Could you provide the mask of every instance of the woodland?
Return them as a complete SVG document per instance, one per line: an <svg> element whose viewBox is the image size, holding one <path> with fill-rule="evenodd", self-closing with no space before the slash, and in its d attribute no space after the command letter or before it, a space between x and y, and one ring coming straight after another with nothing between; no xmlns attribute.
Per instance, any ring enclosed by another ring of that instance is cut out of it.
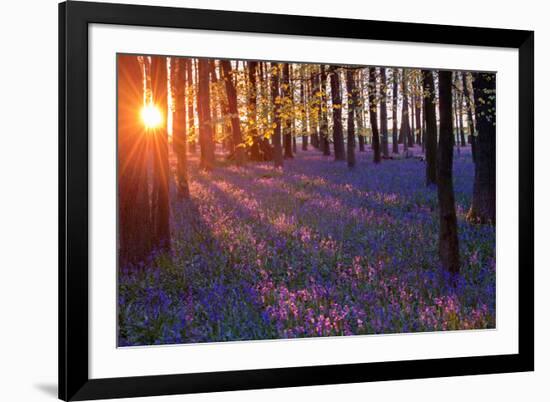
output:
<svg viewBox="0 0 550 402"><path fill-rule="evenodd" d="M117 61L118 221L118 346L211 342L494 328L496 317L496 74L491 72L432 70L414 68L133 55L120 54Z"/></svg>

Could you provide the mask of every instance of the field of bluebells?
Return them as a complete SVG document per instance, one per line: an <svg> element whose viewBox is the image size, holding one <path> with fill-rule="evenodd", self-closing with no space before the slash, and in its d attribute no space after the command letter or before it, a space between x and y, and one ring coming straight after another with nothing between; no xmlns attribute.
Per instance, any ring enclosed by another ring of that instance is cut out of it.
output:
<svg viewBox="0 0 550 402"><path fill-rule="evenodd" d="M199 172L193 158L190 162L190 200L172 199L172 250L170 255L157 254L141 267L120 268L118 294L119 346L227 341L491 328L495 328L495 232L493 226L469 224L466 220L473 184L473 164L469 150L463 149L460 155L455 154L454 178L459 230L461 273L455 287L438 265L437 249L438 237L437 191L424 185L425 163L416 158L385 160L379 165L372 164L372 153L357 153L358 163L354 171L349 171L345 162L336 162L314 150L298 152L294 160L285 160L284 171L274 171L271 163L251 163L241 169L223 161L212 173Z"/></svg>

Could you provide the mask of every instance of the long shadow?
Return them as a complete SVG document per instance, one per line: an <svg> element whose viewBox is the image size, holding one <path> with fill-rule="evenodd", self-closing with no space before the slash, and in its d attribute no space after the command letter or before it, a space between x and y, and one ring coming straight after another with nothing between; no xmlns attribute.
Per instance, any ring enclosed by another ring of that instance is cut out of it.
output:
<svg viewBox="0 0 550 402"><path fill-rule="evenodd" d="M318 233L320 238L306 242L295 236L305 250L315 248L322 239L328 237L337 241L345 254L356 255L375 254L385 248L392 248L392 244L396 243L401 244L405 242L411 246L414 240L418 241L422 239L412 239L403 231L401 239L392 239L391 244L384 242L384 232L379 230L385 221L377 222L375 230L371 230L374 224L372 220L376 218L371 215L367 215L362 223L357 215L351 214L349 210L336 211L325 206L306 203L295 208L291 205L285 205L286 209L291 209L288 214L296 218L296 225L300 227L306 227L314 233ZM269 239L274 243L278 239L287 237L287 235L276 229L272 224L258 225L262 218L260 214L246 207L242 199L221 189L217 181L212 181L203 184L214 192L220 203L234 209L242 224L242 219L250 223L255 235ZM270 186L265 188L270 191L270 200L276 197L280 197L284 200L296 201L292 196L292 192L280 186ZM255 200L261 211L273 210L272 206L263 201L264 197L256 197ZM323 217L320 225L309 226L305 223L318 220L320 216ZM226 179L226 181L240 190L244 190L240 187ZM254 194L251 186L245 189ZM280 213L285 213L284 208L281 209ZM349 239L358 239L353 242Z"/></svg>
<svg viewBox="0 0 550 402"><path fill-rule="evenodd" d="M341 229L347 225L348 235L353 233L349 233L349 227L372 225L372 215L367 214L351 215L350 211L370 211L389 221L393 219L397 225L405 225L404 219L415 224L434 223L437 202L434 193L430 211L426 209L425 204L406 200L404 196L389 204L383 202L381 193L362 200L356 182L352 179L346 180L346 175L338 177L339 181L333 181L331 176L312 175L307 169L300 169L301 165L290 162L286 165L284 173L270 173L268 167L263 165L257 170L253 165L241 170L224 170L220 171L208 181L203 178L199 180L211 189L216 186L216 192L223 205L229 205L240 213L238 215L250 221L259 220L259 214L243 206L243 202L233 194L227 194L219 186L216 179L223 180L247 194L264 194L253 198L259 205L258 209L269 210L272 206L263 201L277 196L294 202L281 209L283 214L290 209L289 214L297 218L298 225L305 226L310 217L324 217L325 225L314 225L313 230L323 235L330 235L337 240L344 242ZM362 248L375 249L392 248L383 233L373 234L368 231L358 229L356 233L367 233L362 242L358 241L350 251L361 255ZM391 243L407 244L411 247L414 243L423 244L435 244L435 239L424 237L418 238L404 230L399 233L399 239L392 239ZM294 195L299 192L305 192L315 200L323 199L334 200L332 208L325 205L308 202L301 204L296 201ZM271 225L263 225L260 236L265 236L267 232L272 238L282 235ZM327 189L320 186L310 185L306 186L299 184L304 181L309 184L321 179L328 183ZM320 164L329 164L334 163L314 158L310 162ZM270 179L274 179L275 183L257 180L266 174ZM342 191L352 192L352 196L342 197ZM460 213L461 226L468 224ZM386 161L385 164L392 163L398 164L402 161ZM343 170L347 174L351 175L354 173ZM412 160L407 163L418 163ZM353 197L356 190L359 194ZM418 172L411 172L412 176ZM268 190L269 197L265 197Z"/></svg>
<svg viewBox="0 0 550 402"><path fill-rule="evenodd" d="M326 175L311 172L309 165L289 163L283 176L288 179L282 186L292 186L294 190L299 191L306 190L313 194L323 197L335 197L347 208L370 208L392 214L398 217L402 217L404 211L408 213L408 217L413 218L420 213L431 213L437 210L437 201L434 189L426 188L424 182L424 165L414 159L384 161L382 165L377 166L369 161L361 161L354 171L349 171L341 164L326 161L320 166L326 170ZM467 161L462 161L456 168L455 192L457 196L457 205L460 219L465 221L465 215L469 206L469 195L471 191L472 181L466 179L464 175L472 176L471 166L466 166ZM377 182L372 178L380 174L382 169L392 170L384 172L387 177L400 177L403 173L398 171L404 169L408 170L406 178L402 178L398 181L406 186L383 182ZM311 184L319 181L326 181L326 186ZM327 171L327 166L336 169L336 173ZM348 194L352 196L341 197L340 194ZM458 187L468 186L466 190ZM465 154L463 158L469 157ZM386 201L391 198L395 200Z"/></svg>
<svg viewBox="0 0 550 402"><path fill-rule="evenodd" d="M180 267L179 275L187 277L188 291L193 295L194 305L199 307L194 309L194 321L198 328L203 328L206 332L202 334L200 332L186 342L206 342L232 340L268 339L274 337L274 331L267 322L258 327L257 322L263 322L262 309L259 296L254 289L258 278L258 273L238 268L240 263L238 253L228 252L228 245L217 237L213 225L219 225L219 222L209 221L200 207L201 199L195 198L196 194L189 199L173 200L173 258Z"/></svg>

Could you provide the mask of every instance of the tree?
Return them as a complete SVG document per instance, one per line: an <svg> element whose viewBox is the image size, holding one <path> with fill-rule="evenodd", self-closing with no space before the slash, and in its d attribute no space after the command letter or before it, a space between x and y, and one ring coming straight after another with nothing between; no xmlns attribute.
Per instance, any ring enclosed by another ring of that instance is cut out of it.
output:
<svg viewBox="0 0 550 402"><path fill-rule="evenodd" d="M469 135L468 141L472 144L472 156L475 163L475 132L474 125L472 108L473 108L470 91L467 80L467 74L465 71L462 75L462 83L463 93L466 104L467 120Z"/></svg>
<svg viewBox="0 0 550 402"><path fill-rule="evenodd" d="M144 76L143 69L136 56L128 55L118 55L118 97L117 101L118 137L118 211L119 227L118 250L119 266L124 267L141 261L151 252L151 243L148 231L150 224L150 208L148 192L146 154L147 147L146 134L140 118L140 112L144 104L143 83Z"/></svg>
<svg viewBox="0 0 550 402"><path fill-rule="evenodd" d="M431 70L422 70L423 84L423 97L425 120L425 144L426 166L426 186L435 185L437 181L437 127L435 103L435 87L433 73Z"/></svg>
<svg viewBox="0 0 550 402"><path fill-rule="evenodd" d="M416 143L420 145L421 144L423 144L422 139L422 121L421 117L422 99L422 87L418 88L418 95L415 99L415 105L416 135ZM418 87L420 86L419 84Z"/></svg>
<svg viewBox="0 0 550 402"><path fill-rule="evenodd" d="M405 157L409 156L408 155L408 148L413 146L412 139L409 117L408 87L408 71L404 68L401 81L402 85L402 95L403 99L402 104L402 116L401 125L402 135L404 147Z"/></svg>
<svg viewBox="0 0 550 402"><path fill-rule="evenodd" d="M380 67L380 89L381 93L380 100L380 121L381 129L380 129L382 148L382 153L385 157L389 157L388 140L388 135L387 112L387 87L386 72L386 68Z"/></svg>
<svg viewBox="0 0 550 402"><path fill-rule="evenodd" d="M181 198L189 198L189 189L187 169L187 132L186 105L187 107L186 90L187 83L186 76L186 69L187 59L179 58L172 58L171 67L172 87L172 93L174 105L173 122L173 145L177 160L177 184L178 196Z"/></svg>
<svg viewBox="0 0 550 402"><path fill-rule="evenodd" d="M456 147L457 153L460 154L460 144L461 144L460 140L461 132L460 134L459 111L459 93L457 85L457 77L455 72L453 72L453 83L452 88L453 102L454 124L454 129L453 134L454 132L453 140L454 138L454 144Z"/></svg>
<svg viewBox="0 0 550 402"><path fill-rule="evenodd" d="M397 154L399 153L398 144L398 126L397 121L398 99L398 70L394 68L392 71L392 85L393 89L392 94L392 153Z"/></svg>
<svg viewBox="0 0 550 402"><path fill-rule="evenodd" d="M289 68L289 63L282 63L282 80L280 83L281 99L282 103L281 122L283 133L284 159L289 159L293 158L292 141L290 110L292 103L290 96L290 81L289 77L290 73Z"/></svg>
<svg viewBox="0 0 550 402"><path fill-rule="evenodd" d="M476 73L474 78L473 85L475 104L475 111L477 131L474 184L472 204L468 214L469 222L496 224L496 108L496 74L484 73Z"/></svg>
<svg viewBox="0 0 550 402"><path fill-rule="evenodd" d="M373 66L372 68L368 68L369 74L369 113L371 126L372 136L372 142L374 154L374 163L380 163L381 160L379 134L378 128L377 109L376 70Z"/></svg>
<svg viewBox="0 0 550 402"><path fill-rule="evenodd" d="M290 79L289 89L290 93L289 98L288 107L290 115L290 128L292 147L292 153L295 154L297 153L297 144L296 125L298 113L297 114L295 99L294 71L292 63L289 67L289 75Z"/></svg>
<svg viewBox="0 0 550 402"><path fill-rule="evenodd" d="M364 130L365 124L364 113L363 90L363 69L360 69L358 73L358 83L357 87L358 93L358 102L355 109L356 111L356 117L358 132L359 151L364 153L365 149L365 141Z"/></svg>
<svg viewBox="0 0 550 402"><path fill-rule="evenodd" d="M237 104L237 94L232 77L233 74L231 65L229 60L221 60L221 65L223 74L223 78L226 91L232 131L232 140L234 148L235 161L237 165L241 165L244 163L245 157L244 147L240 125L239 114Z"/></svg>
<svg viewBox="0 0 550 402"><path fill-rule="evenodd" d="M320 107L320 147L323 153L323 155L328 156L330 155L330 146L328 130L328 117L327 94L326 82L327 80L327 74L325 66L321 64L320 69L320 96L321 100Z"/></svg>
<svg viewBox="0 0 550 402"><path fill-rule="evenodd" d="M170 248L170 220L169 181L168 140L167 126L168 114L168 99L167 66L166 57L155 56L151 58L151 74L152 94L153 102L160 111L162 118L160 124L153 130L153 152L154 156L153 161L153 194L152 211L153 245L158 250L166 250Z"/></svg>
<svg viewBox="0 0 550 402"><path fill-rule="evenodd" d="M355 85L354 69L348 68L346 71L346 88L348 96L348 109L347 132L347 164L350 169L354 168L356 163L355 154L355 124L356 108L358 101L358 94Z"/></svg>
<svg viewBox="0 0 550 402"><path fill-rule="evenodd" d="M300 71L300 98L301 118L302 140L302 150L306 151L308 150L309 130L309 120L307 102L307 97L306 93L307 89L307 84L305 76L305 66L301 66Z"/></svg>
<svg viewBox="0 0 550 402"><path fill-rule="evenodd" d="M464 88L461 88L461 91L458 90L459 84L460 86L462 81L460 72L455 72L456 78L457 98L458 106L457 111L459 118L460 146L464 147L466 145L463 120L464 113L463 109L464 97Z"/></svg>
<svg viewBox="0 0 550 402"><path fill-rule="evenodd" d="M198 94L198 106L199 128L199 143L201 151L200 164L201 169L206 170L210 170L213 168L215 159L214 154L213 126L211 117L210 98L210 75L209 60L200 58L198 62L198 79L199 83Z"/></svg>
<svg viewBox="0 0 550 402"><path fill-rule="evenodd" d="M330 66L330 79L332 103L333 119L333 133L334 151L335 161L346 160L345 152L342 122L342 98L340 78L339 72L336 66Z"/></svg>
<svg viewBox="0 0 550 402"><path fill-rule="evenodd" d="M249 86L248 91L247 114L249 130L249 134L252 138L252 144L250 150L250 155L252 160L257 161L261 161L260 140L258 132L257 111L257 76L258 62L254 61L249 61L247 64L248 80Z"/></svg>
<svg viewBox="0 0 550 402"><path fill-rule="evenodd" d="M281 135L281 119L280 115L281 111L281 102L279 85L280 67L277 63L271 63L271 99L274 106L274 123L273 121L274 131L272 138L274 149L273 151L274 155L274 168L283 167L283 157Z"/></svg>
<svg viewBox="0 0 550 402"><path fill-rule="evenodd" d="M453 138L452 83L452 72L448 71L439 71L439 102L440 132L438 149L437 178L439 209L439 254L441 263L444 269L453 274L458 273L460 268L457 221L453 185Z"/></svg>
<svg viewBox="0 0 550 402"><path fill-rule="evenodd" d="M194 59L188 59L185 64L186 64L187 87L188 99L188 108L187 112L189 124L188 136L190 140L189 145L189 151L194 154L196 151L196 146L195 109L195 104L196 92L194 84L194 80L193 69Z"/></svg>
<svg viewBox="0 0 550 402"><path fill-rule="evenodd" d="M313 68L309 68L310 76L308 88L308 104L311 105L310 110L310 119L312 127L311 143L313 147L319 149L320 145L320 118L321 114L320 105L320 96L317 95L320 93L320 83L319 74L317 74Z"/></svg>
<svg viewBox="0 0 550 402"><path fill-rule="evenodd" d="M210 93L210 112L212 128L212 138L217 139L218 127L221 126L221 132L225 134L226 128L226 124L224 124L224 116L228 114L228 109L227 104L221 90L218 79L216 68L216 60L210 59L208 62L210 85L209 83ZM227 144L223 143L221 144L224 146Z"/></svg>

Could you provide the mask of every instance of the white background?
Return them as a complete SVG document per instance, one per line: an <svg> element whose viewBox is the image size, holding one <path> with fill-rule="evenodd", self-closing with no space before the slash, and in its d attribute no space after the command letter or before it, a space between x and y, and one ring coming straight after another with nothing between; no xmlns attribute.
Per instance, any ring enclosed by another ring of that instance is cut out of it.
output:
<svg viewBox="0 0 550 402"><path fill-rule="evenodd" d="M0 77L1 81L0 166L2 189L0 200L0 244L2 275L0 293L0 375L2 379L0 398L7 401L37 401L54 399L57 369L57 58L57 7L55 1L27 0L2 5ZM156 400L210 401L303 400L365 399L434 401L443 399L447 401L480 400L546 400L548 391L546 379L550 374L550 355L546 340L550 329L546 311L549 306L547 287L550 277L544 252L547 245L543 226L548 222L549 193L544 175L549 168L547 154L550 143L542 122L549 104L542 90L536 91L537 197L537 217L536 290L537 346L536 373L531 373L329 386L274 390L266 390L158 398ZM546 49L550 44L550 30L545 19L544 3L527 0L520 2L465 0L453 3L453 7L443 7L440 1L411 2L404 0L395 0L391 4L342 0L335 2L279 0L275 2L204 0L200 1L148 1L153 4L372 19L529 29L536 29L536 80L537 88L550 88L547 72L550 68L550 58Z"/></svg>

